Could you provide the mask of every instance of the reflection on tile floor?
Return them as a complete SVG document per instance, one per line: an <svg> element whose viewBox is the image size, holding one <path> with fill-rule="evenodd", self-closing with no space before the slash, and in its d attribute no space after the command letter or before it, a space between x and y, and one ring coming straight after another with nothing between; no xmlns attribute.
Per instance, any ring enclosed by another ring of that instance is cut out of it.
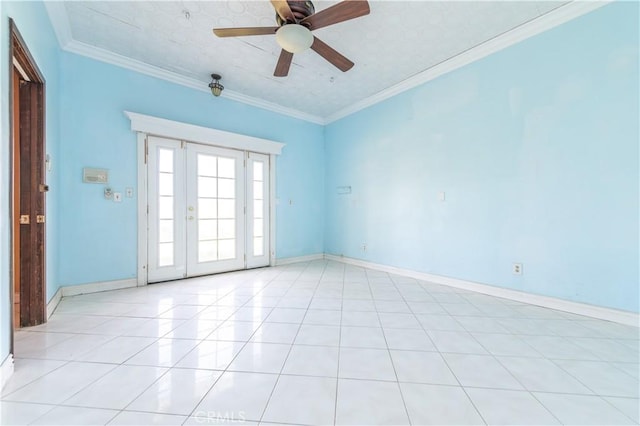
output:
<svg viewBox="0 0 640 426"><path fill-rule="evenodd" d="M315 261L65 298L47 324L18 331L15 335L15 372L3 390L0 405L0 424L305 424L639 424L639 334L636 328L538 307L329 261Z"/></svg>

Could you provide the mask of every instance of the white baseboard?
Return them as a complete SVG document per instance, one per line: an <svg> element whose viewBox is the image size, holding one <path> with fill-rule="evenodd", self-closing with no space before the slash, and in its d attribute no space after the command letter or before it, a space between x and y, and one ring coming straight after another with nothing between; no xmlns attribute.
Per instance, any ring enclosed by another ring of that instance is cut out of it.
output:
<svg viewBox="0 0 640 426"><path fill-rule="evenodd" d="M0 389L4 388L5 385L14 371L14 363L13 354L9 354L5 360L2 363L0 367Z"/></svg>
<svg viewBox="0 0 640 426"><path fill-rule="evenodd" d="M125 289L123 288L137 287L137 279L135 278L129 279L112 281L91 283L79 285L66 286L60 287L62 293L62 297L76 296L77 295L101 292L110 290Z"/></svg>
<svg viewBox="0 0 640 426"><path fill-rule="evenodd" d="M315 254L309 255L296 257L282 258L278 258L275 263L277 266L291 264L293 263L306 262L318 260L323 260L326 256L323 254Z"/></svg>
<svg viewBox="0 0 640 426"><path fill-rule="evenodd" d="M325 259L368 268L439 284L511 300L590 317L627 325L639 327L640 323L640 315L636 313L565 300L553 297L539 295L453 278L389 266L346 257L325 254Z"/></svg>
<svg viewBox="0 0 640 426"><path fill-rule="evenodd" d="M60 302L62 298L62 288L58 288L58 289L54 295L51 299L47 304L46 313L47 319L51 317Z"/></svg>

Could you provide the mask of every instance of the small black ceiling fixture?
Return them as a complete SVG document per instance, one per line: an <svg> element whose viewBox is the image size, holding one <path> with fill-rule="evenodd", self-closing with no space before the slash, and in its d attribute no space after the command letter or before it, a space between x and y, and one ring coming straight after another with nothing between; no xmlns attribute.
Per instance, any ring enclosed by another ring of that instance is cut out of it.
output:
<svg viewBox="0 0 640 426"><path fill-rule="evenodd" d="M210 88L212 93L215 97L219 97L224 89L224 86L219 83L219 81L222 77L218 74L214 73L211 76L213 80L209 85L209 89Z"/></svg>

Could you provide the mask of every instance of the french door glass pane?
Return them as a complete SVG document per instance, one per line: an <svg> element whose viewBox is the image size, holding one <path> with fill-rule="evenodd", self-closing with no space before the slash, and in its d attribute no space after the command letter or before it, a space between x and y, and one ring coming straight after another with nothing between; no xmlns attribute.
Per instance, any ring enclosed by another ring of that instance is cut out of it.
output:
<svg viewBox="0 0 640 426"><path fill-rule="evenodd" d="M217 210L217 199L199 198L198 203L199 219L214 219L218 217Z"/></svg>
<svg viewBox="0 0 640 426"><path fill-rule="evenodd" d="M218 199L218 217L222 219L231 219L235 218L235 200L231 199Z"/></svg>
<svg viewBox="0 0 640 426"><path fill-rule="evenodd" d="M208 197L215 198L217 195L217 178L213 177L205 177L199 176L197 186L198 184L198 197Z"/></svg>
<svg viewBox="0 0 640 426"><path fill-rule="evenodd" d="M158 266L168 266L173 265L174 261L174 249L173 251L174 244L170 242L171 243L158 243Z"/></svg>
<svg viewBox="0 0 640 426"><path fill-rule="evenodd" d="M197 187L198 218L197 222L198 254L197 258L199 263L232 259L236 259L236 173L236 159L209 154L197 153Z"/></svg>
<svg viewBox="0 0 640 426"><path fill-rule="evenodd" d="M157 173L158 195L158 237L157 241L158 245L158 266L172 266L174 263L174 229L175 225L174 216L175 205L174 190L174 181L175 177L174 170L174 150L167 148L158 148L158 169Z"/></svg>
<svg viewBox="0 0 640 426"><path fill-rule="evenodd" d="M254 237L263 237L263 219L261 218L259 219L254 219Z"/></svg>
<svg viewBox="0 0 640 426"><path fill-rule="evenodd" d="M199 261L202 262L214 261L218 259L217 252L217 245L216 240L212 240L208 241L199 241L199 245L198 249L199 253Z"/></svg>
<svg viewBox="0 0 640 426"><path fill-rule="evenodd" d="M254 170L253 174L254 176L254 180L260 180L260 181L264 180L263 178L264 170L263 163L259 161L254 161L253 164Z"/></svg>
<svg viewBox="0 0 640 426"><path fill-rule="evenodd" d="M174 213L174 198L171 196L158 196L158 213L160 219L173 219Z"/></svg>
<svg viewBox="0 0 640 426"><path fill-rule="evenodd" d="M173 196L173 181L174 177L173 173L164 172L160 172L159 174L158 187L158 191L159 195L164 196Z"/></svg>
<svg viewBox="0 0 640 426"><path fill-rule="evenodd" d="M255 160L252 162L253 190L253 256L263 256L265 251L264 246L264 197L265 173L264 162Z"/></svg>
<svg viewBox="0 0 640 426"><path fill-rule="evenodd" d="M174 241L174 219L159 219L159 234L158 241L161 243L168 243Z"/></svg>
<svg viewBox="0 0 640 426"><path fill-rule="evenodd" d="M218 240L218 260L224 260L231 259L235 258L235 239L229 239L227 240Z"/></svg>
<svg viewBox="0 0 640 426"><path fill-rule="evenodd" d="M218 181L218 198L227 198L231 199L235 198L235 179L220 178Z"/></svg>
<svg viewBox="0 0 640 426"><path fill-rule="evenodd" d="M254 218L263 218L263 200L254 199Z"/></svg>
<svg viewBox="0 0 640 426"><path fill-rule="evenodd" d="M204 176L217 177L217 157L213 156L199 154L197 162L198 172L198 176Z"/></svg>
<svg viewBox="0 0 640 426"><path fill-rule="evenodd" d="M225 239L226 238L235 238L235 219L228 219L224 220L218 220L218 232L219 238Z"/></svg>
<svg viewBox="0 0 640 426"><path fill-rule="evenodd" d="M235 179L235 159L231 158L218 157L218 177L226 178Z"/></svg>
<svg viewBox="0 0 640 426"><path fill-rule="evenodd" d="M264 244L263 239L262 237L254 237L254 242L253 240L254 248L254 256L261 256L265 253L263 248Z"/></svg>
<svg viewBox="0 0 640 426"><path fill-rule="evenodd" d="M173 173L174 169L174 153L172 149L168 149L158 148L158 171L161 173Z"/></svg>
<svg viewBox="0 0 640 426"><path fill-rule="evenodd" d="M261 181L254 181L253 186L253 191L254 199L263 199L263 182Z"/></svg>
<svg viewBox="0 0 640 426"><path fill-rule="evenodd" d="M199 219L199 224L198 233L199 241L208 240L213 240L217 239L217 220L213 219Z"/></svg>

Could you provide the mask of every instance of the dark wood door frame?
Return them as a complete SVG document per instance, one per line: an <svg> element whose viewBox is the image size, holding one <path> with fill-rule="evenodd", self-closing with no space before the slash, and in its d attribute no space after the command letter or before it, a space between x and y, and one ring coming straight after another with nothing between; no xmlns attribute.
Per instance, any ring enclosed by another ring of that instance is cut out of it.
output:
<svg viewBox="0 0 640 426"><path fill-rule="evenodd" d="M46 322L45 223L45 191L48 189L45 184L45 80L28 49L13 20L9 19L10 35L9 68L13 77L9 88L10 100L9 106L11 129L11 191L10 202L11 206L12 272L11 308L13 313L14 295L15 289L19 288L20 317L19 324L14 324L14 315L12 315L12 333L15 326L30 326ZM20 82L14 81L15 76L20 76Z"/></svg>

